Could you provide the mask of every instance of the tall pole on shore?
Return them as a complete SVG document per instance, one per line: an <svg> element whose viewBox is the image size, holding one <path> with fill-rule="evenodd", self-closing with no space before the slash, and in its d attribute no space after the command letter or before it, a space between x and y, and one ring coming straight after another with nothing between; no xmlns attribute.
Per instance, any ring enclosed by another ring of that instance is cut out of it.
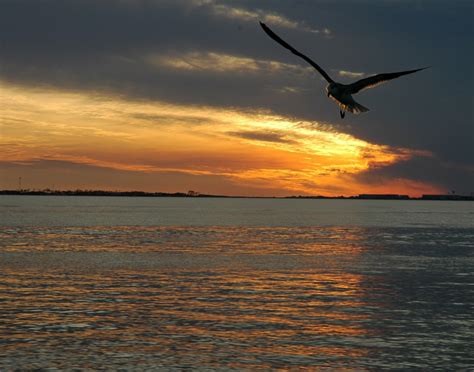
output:
<svg viewBox="0 0 474 372"><path fill-rule="evenodd" d="M19 182L18 186L19 184L18 190L21 191L22 189L22 177L19 177Z"/></svg>

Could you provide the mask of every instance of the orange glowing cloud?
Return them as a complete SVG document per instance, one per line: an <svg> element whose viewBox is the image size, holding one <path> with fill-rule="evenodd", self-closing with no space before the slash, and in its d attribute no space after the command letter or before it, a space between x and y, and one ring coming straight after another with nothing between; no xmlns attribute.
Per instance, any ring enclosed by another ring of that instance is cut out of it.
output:
<svg viewBox="0 0 474 372"><path fill-rule="evenodd" d="M4 84L2 89L1 162L26 164L41 160L56 160L96 167L149 174L178 173L191 177L216 176L244 189L260 190L260 195L273 195L276 189L281 194L300 194L351 195L358 192L401 192L408 190L432 191L433 187L407 180L395 180L390 184L366 185L357 180L357 175L375 167L382 167L409 159L415 155L430 155L409 149L390 147L367 142L337 131L329 124L296 120L261 111L245 111L202 106L189 106L157 102L132 101L110 96L48 90L27 89ZM228 193L224 186L215 188L223 194ZM144 185L136 184L135 189L145 189ZM96 185L95 180L89 179L91 185ZM114 188L112 184L103 188Z"/></svg>

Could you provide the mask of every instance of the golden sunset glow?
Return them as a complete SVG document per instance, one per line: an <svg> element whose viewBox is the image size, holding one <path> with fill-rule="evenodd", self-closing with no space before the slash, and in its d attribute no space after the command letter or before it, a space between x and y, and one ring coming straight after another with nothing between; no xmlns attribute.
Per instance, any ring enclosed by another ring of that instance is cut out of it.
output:
<svg viewBox="0 0 474 372"><path fill-rule="evenodd" d="M472 302L469 291L474 229L474 165L471 84L472 5L465 1L377 1L122 0L118 1L0 0L0 315L0 370L159 370L326 370L347 371L371 369L465 370L472 360L467 342L471 337Z"/></svg>
<svg viewBox="0 0 474 372"><path fill-rule="evenodd" d="M369 169L386 166L409 158L415 154L430 155L411 150L372 144L337 131L331 124L296 120L276 115L266 111L247 111L199 106L187 106L157 101L133 101L107 95L40 89L28 89L3 84L1 100L4 106L1 132L2 162L24 165L42 161L58 161L85 166L156 175L173 173L188 177L190 188L193 184L192 177L218 176L241 190L242 194L274 195L278 189L281 195L296 194L350 195L356 192L375 192L426 190L427 186L406 180L393 180L373 186L360 184L355 176ZM146 189L151 187L137 184L135 189ZM227 191L223 186L216 190L225 195ZM90 185L99 186L90 179ZM113 185L100 185L111 189ZM13 187L5 183L2 187ZM166 191L173 189L171 184Z"/></svg>

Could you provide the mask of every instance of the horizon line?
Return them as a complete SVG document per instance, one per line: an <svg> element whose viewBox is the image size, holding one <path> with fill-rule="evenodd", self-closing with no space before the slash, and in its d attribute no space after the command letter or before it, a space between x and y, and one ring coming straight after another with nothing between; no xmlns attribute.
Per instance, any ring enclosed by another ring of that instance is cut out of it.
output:
<svg viewBox="0 0 474 372"><path fill-rule="evenodd" d="M451 193L443 194L423 194L417 197L413 197L406 194L386 193L374 194L376 193L360 193L357 195L344 196L346 195L331 196L319 195L298 195L276 196L251 196L210 194L202 193L191 190L187 192L175 192L147 191L133 190L129 191L119 190L86 189L64 190L55 190L46 188L44 189L4 189L0 190L0 195L25 195L80 196L128 196L132 197L136 196L149 197L190 197L194 198L199 197L203 198L207 197L214 198L256 198L279 199L339 199L386 200L474 200L474 194L467 195Z"/></svg>

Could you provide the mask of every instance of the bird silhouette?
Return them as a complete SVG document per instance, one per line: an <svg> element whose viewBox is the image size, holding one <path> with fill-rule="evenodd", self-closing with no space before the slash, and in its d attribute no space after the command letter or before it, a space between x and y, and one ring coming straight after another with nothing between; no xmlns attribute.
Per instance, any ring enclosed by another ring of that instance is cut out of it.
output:
<svg viewBox="0 0 474 372"><path fill-rule="evenodd" d="M390 80L426 69L427 67L404 71L378 74L357 81L351 84L342 84L334 81L318 64L308 57L291 46L277 35L264 23L260 22L260 25L267 35L294 54L302 58L319 72L325 79L329 83L326 87L327 96L334 100L339 105L341 118L345 118L345 112L349 112L356 114L369 111L369 109L356 102L351 96L365 89L371 88Z"/></svg>

